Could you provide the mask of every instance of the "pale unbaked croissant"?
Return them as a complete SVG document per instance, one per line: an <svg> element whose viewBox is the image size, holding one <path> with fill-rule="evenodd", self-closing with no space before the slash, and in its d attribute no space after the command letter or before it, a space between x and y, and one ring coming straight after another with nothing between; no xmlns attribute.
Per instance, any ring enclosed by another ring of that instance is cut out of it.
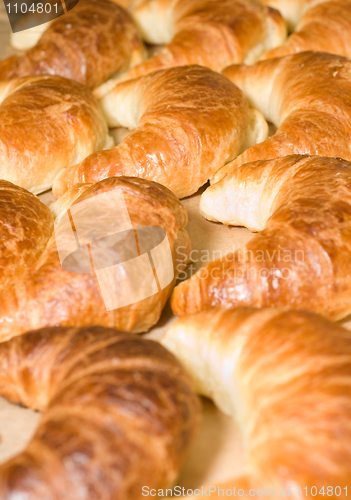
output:
<svg viewBox="0 0 351 500"><path fill-rule="evenodd" d="M208 188L202 196L200 210L205 217L228 224L248 227L252 230L261 232L251 239L244 248L210 263L188 280L177 286L172 297L172 308L176 314L192 313L214 307L231 308L241 306L268 307L286 306L320 313L333 320L341 319L351 313L351 180L351 163L339 159L298 155L246 164L226 175L222 180Z"/></svg>
<svg viewBox="0 0 351 500"><path fill-rule="evenodd" d="M111 146L114 140L109 136L107 126L97 102L89 90L81 84L58 76L35 76L0 83L0 178L7 180L25 188L34 193L39 193L51 188L55 176L63 169L83 159L94 151Z"/></svg>
<svg viewBox="0 0 351 500"><path fill-rule="evenodd" d="M351 0L332 0L320 3L308 9L298 24L295 31L282 46L274 49L265 54L264 58L280 57L285 55L309 50L325 52L336 54L347 57L351 56Z"/></svg>
<svg viewBox="0 0 351 500"><path fill-rule="evenodd" d="M66 170L56 178L53 188L55 197L61 196L67 189L75 184L85 182L95 182L107 177L125 175L146 178L157 182L169 188L179 197L189 196L195 192L221 167L251 145L264 139L268 133L268 126L261 114L250 109L241 91L220 74L199 66L188 66L159 71L121 84L112 89L101 101L102 108L109 125L135 129L118 147L91 155L81 163Z"/></svg>
<svg viewBox="0 0 351 500"><path fill-rule="evenodd" d="M54 211L57 216L55 233L48 243L47 247L35 264L24 271L23 275L12 284L0 290L0 342L29 330L49 326L83 326L97 324L135 333L147 331L156 323L171 292L178 274L183 270L186 264L181 255L190 253L190 240L185 228L187 221L187 213L180 202L169 190L155 183L135 178L110 178L93 185L87 185L74 188L55 204ZM166 235L168 244L163 254L152 252L159 242L157 234L153 238L156 242L148 247L148 242L140 239L140 230L151 226L162 233L160 240ZM115 193L122 196L128 212L127 220L121 209L115 202ZM62 238L68 238L70 253L62 253ZM90 246L89 253L86 245L96 240L102 241L102 249ZM77 219L79 205L85 210L87 215ZM115 229L119 221L128 221L127 227ZM147 252L152 254L153 270ZM111 267L118 264L124 265L115 270ZM72 232L72 220L75 227L75 237ZM76 237L81 245L79 253ZM156 268L158 282L154 277ZM91 258L95 264L92 269ZM135 229L128 230L130 225Z"/></svg>
<svg viewBox="0 0 351 500"><path fill-rule="evenodd" d="M285 156L291 154L305 154L338 157L351 160L351 107L350 103L351 85L351 61L343 57L326 53L304 52L259 62L255 66L234 65L224 70L224 74L234 83L243 90L251 105L263 113L268 120L278 127L277 132L267 140L248 149L235 160L224 167L213 177L213 181L217 181L227 172L247 162Z"/></svg>
<svg viewBox="0 0 351 500"><path fill-rule="evenodd" d="M230 64L245 62L253 63L268 50L282 44L286 37L286 29L284 21L277 11L265 7L257 0L142 0L132 11L133 16L141 30L144 39L151 43L158 44L167 44L160 52L128 72L127 77L132 78L163 68L193 64L198 64L219 71Z"/></svg>
<svg viewBox="0 0 351 500"><path fill-rule="evenodd" d="M18 278L23 271L37 260L44 250L53 231L54 225L53 217L48 207L41 202L38 198L29 192L7 181L0 180L0 285L1 287Z"/></svg>
<svg viewBox="0 0 351 500"><path fill-rule="evenodd" d="M191 380L171 353L155 342L102 327L84 328L53 328L34 331L0 345L0 394L13 401L44 412L35 435L22 453L0 466L0 495L2 499L25 498L29 500L49 499L82 500L137 500L142 499L142 487L159 488L170 486L176 478L198 425L200 408Z"/></svg>
<svg viewBox="0 0 351 500"><path fill-rule="evenodd" d="M79 4L71 11L52 22L42 35L37 44L21 56L15 55L5 60L0 63L0 81L32 75L53 74L68 78L73 79L92 88L96 87L115 74L126 71L131 66L141 61L145 55L144 47L132 18L127 12L110 0L80 0Z"/></svg>
<svg viewBox="0 0 351 500"><path fill-rule="evenodd" d="M242 488L243 492L236 490L236 496L258 498L271 496L294 498L348 498L346 487L351 487L351 383L351 332L309 312L262 309L240 308L232 311L208 311L182 318L171 327L161 343L176 355L193 378L200 393L212 398L222 411L235 418L241 429L245 454L245 476L232 481L230 487Z"/></svg>

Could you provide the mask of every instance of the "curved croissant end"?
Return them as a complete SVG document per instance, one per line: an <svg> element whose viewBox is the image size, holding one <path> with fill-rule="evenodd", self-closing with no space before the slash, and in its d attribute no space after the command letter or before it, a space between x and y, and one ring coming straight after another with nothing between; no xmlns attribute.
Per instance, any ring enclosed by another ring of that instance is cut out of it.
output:
<svg viewBox="0 0 351 500"><path fill-rule="evenodd" d="M351 160L351 144L349 139L351 132L351 108L349 104L349 96L351 92L351 60L332 54L313 52L304 52L279 58L262 61L253 66L238 65L227 68L223 73L244 92L251 106L262 112L266 119L278 127L277 133L265 141L248 149L233 162L222 169L213 177L213 182L217 181L229 171L245 163L252 161L281 157L293 154L304 154L337 157Z"/></svg>
<svg viewBox="0 0 351 500"><path fill-rule="evenodd" d="M137 29L130 15L115 3L108 0L81 0L79 4L66 14L47 24L37 44L21 56L15 55L0 62L0 80L7 80L32 75L42 75L46 74L57 75L77 81L91 88L95 88L117 73L125 72L133 65L138 63L144 58L145 50ZM15 43L23 45L32 44L33 38L27 36L15 39ZM43 30L43 26L39 26L39 31Z"/></svg>
<svg viewBox="0 0 351 500"><path fill-rule="evenodd" d="M286 25L278 12L264 7L258 0L179 0L166 3L162 0L146 0L139 3L136 8L132 9L133 16L141 30L144 39L153 44L166 44L162 50L148 60L131 69L125 76L130 79L161 69L192 64L197 64L218 71L231 64L242 62L253 63L267 51L282 44L286 38Z"/></svg>
<svg viewBox="0 0 351 500"><path fill-rule="evenodd" d="M152 182L135 178L110 178L96 184L80 186L67 192L63 199L56 202L53 208L57 216L55 233L46 245L42 246L38 260L10 285L0 289L0 342L21 334L28 330L49 326L84 326L96 324L135 333L147 331L157 322L179 274L185 268L191 246L189 237L185 229L188 214L177 198L165 188ZM53 230L51 218L50 235ZM37 233L29 234L30 238Z"/></svg>
<svg viewBox="0 0 351 500"><path fill-rule="evenodd" d="M202 196L200 208L206 218L227 224L245 226L260 233L256 235L241 249L209 264L190 279L177 286L172 297L172 308L176 314L181 315L215 307L231 308L241 306L268 307L278 307L282 306L318 312L333 320L341 319L351 313L350 257L351 247L349 235L351 230L351 162L334 158L299 156L289 156L282 158L246 164L226 175L222 180L208 188Z"/></svg>
<svg viewBox="0 0 351 500"><path fill-rule="evenodd" d="M57 76L34 76L0 83L0 177L24 188L36 194L51 188L54 179L59 172L101 148L110 147L113 140L109 135L107 126L98 104L89 89L79 83Z"/></svg>
<svg viewBox="0 0 351 500"><path fill-rule="evenodd" d="M317 51L335 54L347 57L351 57L351 3L343 0L330 0L314 5L305 12L293 33L284 44L266 53L263 58L265 59L284 56L284 55L306 51Z"/></svg>
<svg viewBox="0 0 351 500"><path fill-rule="evenodd" d="M237 421L241 429L246 455L245 477L230 484L245 490L243 496L251 496L250 488L254 488L253 497L259 499L258 488L275 497L280 496L283 488L286 496L297 499L303 490L304 497L322 499L328 485L330 497L347 499L347 490L351 485L351 425L351 333L339 326L309 312L263 309L240 308L232 311L206 311L193 316L186 316L177 321L166 334L161 343L174 353L195 381L198 392L212 398L218 407Z"/></svg>
<svg viewBox="0 0 351 500"><path fill-rule="evenodd" d="M169 188L180 198L194 194L221 167L251 145L267 137L269 128L260 113L250 109L241 91L220 74L199 66L188 66L159 71L132 81L125 82L117 86L105 95L101 102L103 111L110 126L121 126L136 129L116 148L99 152L86 158L83 162L68 169L56 178L53 189L55 197L61 196L69 187L81 182L96 182L107 177L124 175L143 178L155 181Z"/></svg>
<svg viewBox="0 0 351 500"><path fill-rule="evenodd" d="M23 452L0 466L0 495L2 499L17 498L63 498L67 500L114 499L136 500L142 498L142 486L159 489L168 486L175 480L198 425L200 406L189 378L171 353L155 342L101 327L83 328L55 328L33 331L0 345L0 394L10 400L44 412L35 435ZM28 358L32 364L28 370Z"/></svg>

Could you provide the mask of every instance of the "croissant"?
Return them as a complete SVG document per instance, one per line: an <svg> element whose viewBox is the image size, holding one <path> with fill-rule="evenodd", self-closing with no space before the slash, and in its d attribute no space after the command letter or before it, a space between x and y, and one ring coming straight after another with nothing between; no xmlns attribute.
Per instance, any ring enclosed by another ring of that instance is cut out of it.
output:
<svg viewBox="0 0 351 500"><path fill-rule="evenodd" d="M205 311L193 316L186 316L175 323L161 342L175 354L195 381L198 392L211 398L223 412L235 418L243 436L245 452L244 476L231 482L231 494L235 496L260 497L321 498L325 496L346 499L351 480L350 418L351 414L351 332L310 312L265 309L240 308L232 311ZM220 491L218 497L225 496Z"/></svg>
<svg viewBox="0 0 351 500"><path fill-rule="evenodd" d="M351 92L351 61L340 56L324 53L305 52L259 62L253 66L232 66L224 70L224 74L244 92L251 105L263 113L268 121L278 127L277 133L265 141L248 149L233 162L228 164L211 179L216 182L229 171L245 163L258 160L280 157L292 154L305 154L338 157L351 161L351 109L349 96Z"/></svg>
<svg viewBox="0 0 351 500"><path fill-rule="evenodd" d="M56 216L55 231L42 254L34 264L25 270L19 279L0 290L0 342L33 329L50 326L86 326L97 324L135 333L144 332L152 327L159 319L163 308L173 288L177 275L183 271L186 265L181 255L190 253L190 240L185 228L187 221L187 212L175 196L164 187L142 179L121 177L106 179L97 184L75 187L56 203L53 209Z"/></svg>
<svg viewBox="0 0 351 500"><path fill-rule="evenodd" d="M273 49L266 53L264 58L280 57L285 55L309 50L325 52L336 54L347 57L351 57L351 44L350 40L351 28L351 1L347 0L332 0L315 5L306 12L297 26L295 31L282 46Z"/></svg>
<svg viewBox="0 0 351 500"><path fill-rule="evenodd" d="M20 275L26 267L31 266L43 252L53 231L54 225L53 217L48 207L41 202L38 198L29 192L7 181L0 180L0 287L4 286L12 281Z"/></svg>
<svg viewBox="0 0 351 500"><path fill-rule="evenodd" d="M125 71L132 65L141 61L145 55L144 48L136 27L130 15L115 3L108 0L81 0L77 6L65 15L58 18L47 27L44 31L37 44L21 56L15 55L5 60L0 63L0 81L32 75L53 74L75 80L92 88L96 87L112 76Z"/></svg>
<svg viewBox="0 0 351 500"><path fill-rule="evenodd" d="M70 187L77 183L94 182L108 177L124 175L149 179L168 187L180 198L193 194L222 166L235 157L246 148L268 136L268 126L260 113L250 109L242 93L223 76L208 69L196 65L159 71L135 80L124 82L115 87L102 98L101 105L109 126L120 126L135 129L118 147L91 155L82 162L67 169L55 179L53 191L56 198L60 196Z"/></svg>
<svg viewBox="0 0 351 500"><path fill-rule="evenodd" d="M12 401L44 412L35 435L22 453L0 466L0 497L6 498L86 500L95 498L101 500L136 500L142 498L142 486L153 488L168 486L175 480L198 425L200 406L189 377L170 353L158 343L102 327L84 328L49 328L27 333L0 345L0 393Z"/></svg>
<svg viewBox="0 0 351 500"><path fill-rule="evenodd" d="M278 10L282 15L287 23L288 27L291 32L295 30L299 22L304 14L307 10L315 5L328 1L329 0L261 0L263 4L267 5ZM346 2L349 0L343 0Z"/></svg>
<svg viewBox="0 0 351 500"><path fill-rule="evenodd" d="M127 74L127 78L134 78L164 68L194 64L205 66L218 72L228 65L245 61L250 63L254 62L267 51L282 44L286 38L286 27L284 21L277 11L265 7L257 0L143 0L132 11L133 16L137 23L145 40L155 44L165 44L164 48L148 60L133 68Z"/></svg>
<svg viewBox="0 0 351 500"><path fill-rule="evenodd" d="M52 15L56 13L58 3L57 0L45 0L43 12L31 12L26 15L21 17L16 24L16 28L21 30L10 33L10 42L12 47L17 50L22 51L28 50L36 45L43 34L54 20ZM114 3L125 9L130 9L133 0L110 0ZM86 0L73 0L69 1L65 0L65 6L67 11L68 11L75 7L77 3ZM51 4L51 8L49 13L49 7L44 7L48 4ZM42 24L35 25L35 21ZM43 22L44 19L47 22Z"/></svg>
<svg viewBox="0 0 351 500"><path fill-rule="evenodd" d="M81 160L96 150L111 146L113 141L108 133L108 129L97 102L88 89L82 85L57 76L36 76L0 83L0 149L1 153L0 178L14 183L34 193L39 193L51 188L55 177L61 170Z"/></svg>
<svg viewBox="0 0 351 500"><path fill-rule="evenodd" d="M260 231L243 248L210 263L188 280L177 286L172 297L172 309L177 314L192 313L215 307L231 308L241 306L266 307L289 307L317 312L333 320L341 319L351 313L350 261L351 243L351 163L341 159L292 155L287 157L249 163L227 174L223 179L206 190L201 199L200 208L202 214L208 219L234 225L245 226L254 231Z"/></svg>

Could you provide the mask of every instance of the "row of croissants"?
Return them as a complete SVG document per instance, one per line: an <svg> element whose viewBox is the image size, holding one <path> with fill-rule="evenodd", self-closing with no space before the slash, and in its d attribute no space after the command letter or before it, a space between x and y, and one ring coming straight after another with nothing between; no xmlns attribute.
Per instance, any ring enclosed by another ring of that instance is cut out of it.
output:
<svg viewBox="0 0 351 500"><path fill-rule="evenodd" d="M30 29L13 34L10 42L20 53L0 61L0 394L10 401L43 412L38 429L24 451L0 466L0 500L142 500L144 486L158 490L174 484L199 425L201 406L196 392L212 399L221 411L237 420L244 446L243 471L234 484L246 493L269 489L277 498L282 488L294 499L326 496L345 499L351 491L351 333L336 322L351 314L351 0L82 0L67 14ZM247 228L256 233L244 247L206 265L187 280L175 285L188 263L192 245L187 230L188 214L180 200L202 189L200 211L208 221ZM122 269L107 286L121 307L107 307L96 258L99 237L110 264L121 263ZM172 311L179 317L159 343L133 334L147 332L156 324L170 295ZM170 277L156 257L142 228L153 228L152 235L167 235L173 270ZM125 278L138 276L135 260L147 255L157 285L153 290L145 274L135 287ZM68 226L72 229L64 264L59 246ZM36 195L52 189L56 201L48 208ZM109 129L122 127L129 131L117 146ZM115 223L121 216L115 195L121 196L128 217ZM81 220L77 226L78 207L90 207ZM138 299L130 303L123 298L133 292ZM106 218L114 229L104 234Z"/></svg>

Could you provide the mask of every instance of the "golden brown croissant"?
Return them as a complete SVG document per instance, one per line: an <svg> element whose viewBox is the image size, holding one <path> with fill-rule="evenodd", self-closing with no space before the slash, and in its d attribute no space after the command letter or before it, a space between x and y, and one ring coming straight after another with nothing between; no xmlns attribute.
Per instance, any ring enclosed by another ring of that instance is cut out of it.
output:
<svg viewBox="0 0 351 500"><path fill-rule="evenodd" d="M179 197L189 196L195 192L222 166L248 147L264 139L268 134L268 126L260 113L250 109L242 93L223 76L208 69L196 65L159 71L132 81L125 82L112 89L101 101L103 111L110 126L122 126L135 129L118 147L89 156L81 163L66 170L56 178L53 189L56 197L61 196L69 187L81 182L95 182L107 177L124 175L146 178L157 182L169 188Z"/></svg>
<svg viewBox="0 0 351 500"><path fill-rule="evenodd" d="M83 159L94 151L111 146L113 141L108 133L108 129L97 102L88 89L81 84L56 76L36 76L0 83L0 149L1 153L0 178L10 181L35 193L39 193L51 188L55 176L63 169Z"/></svg>
<svg viewBox="0 0 351 500"><path fill-rule="evenodd" d="M163 308L172 290L177 276L186 265L181 255L190 253L190 239L185 229L188 214L176 197L164 187L142 179L132 178L110 178L93 185L87 185L74 188L55 204L54 211L57 216L55 232L41 256L15 283L0 290L0 342L29 330L46 326L87 326L97 324L135 333L149 330L159 319ZM117 197L121 197L126 208L118 202Z"/></svg>
<svg viewBox="0 0 351 500"><path fill-rule="evenodd" d="M282 46L274 49L265 54L264 58L280 57L285 55L309 50L325 52L336 54L347 57L351 57L351 1L347 0L332 0L318 4L307 10L297 26L295 31Z"/></svg>
<svg viewBox="0 0 351 500"><path fill-rule="evenodd" d="M347 499L351 482L351 426L351 332L310 312L241 308L232 311L209 311L182 318L172 326L161 343L175 354L194 379L199 392L213 399L222 411L235 418L241 429L245 452L245 476L231 482L231 489L235 486L244 490L231 492L232 496L263 497L316 498L321 499L326 497Z"/></svg>
<svg viewBox="0 0 351 500"><path fill-rule="evenodd" d="M0 466L0 498L87 500L142 499L142 487L158 488L167 487L175 480L198 425L200 406L190 379L171 353L155 342L101 327L81 328L55 328L33 331L0 345L0 394L13 401L44 412L35 435L23 452Z"/></svg>
<svg viewBox="0 0 351 500"><path fill-rule="evenodd" d="M193 64L197 64L219 71L228 65L245 61L250 63L254 62L267 51L282 44L286 37L286 26L278 11L265 7L257 0L143 0L132 10L133 16L141 30L142 35L148 42L166 45L159 53L129 71L126 77L133 78L164 68Z"/></svg>
<svg viewBox="0 0 351 500"><path fill-rule="evenodd" d="M144 48L134 23L130 15L115 3L108 0L81 0L77 6L71 11L55 20L44 32L37 44L22 56L13 56L0 62L0 81L32 75L53 74L68 78L73 79L92 88L96 87L115 74L126 71L131 66L141 61L144 56Z"/></svg>
<svg viewBox="0 0 351 500"><path fill-rule="evenodd" d="M224 74L234 83L243 90L251 105L263 113L268 121L278 127L277 133L265 141L248 149L233 162L227 165L212 178L215 183L227 172L245 163L258 160L280 157L292 154L305 154L338 157L351 161L351 107L350 103L351 85L351 61L340 56L323 53L304 52L279 58L262 61L253 66L235 65L224 70Z"/></svg>
<svg viewBox="0 0 351 500"><path fill-rule="evenodd" d="M43 7L43 12L37 12L33 13L32 11L25 16L23 16L16 22L16 28L21 30L10 34L10 38L11 46L15 49L22 51L28 50L37 44L40 38L53 21L52 16L57 10L57 0L45 0ZM129 9L131 7L133 0L110 0L114 3L125 9ZM75 6L76 1L68 2L65 0L66 11L67 9L67 5L73 4ZM51 4L51 8L49 12L48 4ZM36 21L42 24L34 25ZM78 0L81 2L84 0Z"/></svg>
<svg viewBox="0 0 351 500"><path fill-rule="evenodd" d="M240 306L271 307L286 306L320 313L333 320L341 319L351 313L351 286L350 282L351 266L351 163L344 160L323 157L290 156L282 158L248 163L226 175L223 179L206 190L201 199L200 210L208 219L239 226L245 226L255 231L261 231L248 242L244 248L210 263L188 280L177 286L172 297L172 308L176 314L193 313L213 307L231 308Z"/></svg>
<svg viewBox="0 0 351 500"><path fill-rule="evenodd" d="M0 180L0 286L3 286L19 276L23 272L25 268L32 265L43 252L53 231L54 225L53 217L49 209L35 196L29 192L7 181Z"/></svg>

